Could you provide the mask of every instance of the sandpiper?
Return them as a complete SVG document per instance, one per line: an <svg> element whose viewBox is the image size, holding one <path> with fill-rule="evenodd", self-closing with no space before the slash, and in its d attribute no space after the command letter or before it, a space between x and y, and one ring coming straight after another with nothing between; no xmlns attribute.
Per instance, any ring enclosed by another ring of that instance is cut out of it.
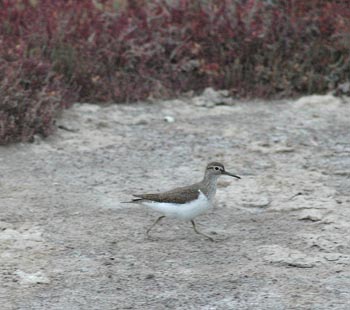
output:
<svg viewBox="0 0 350 310"><path fill-rule="evenodd" d="M133 196L138 197L128 203L141 203L161 213L162 213L150 227L146 233L148 236L152 228L164 218L166 217L175 218L187 221L191 221L193 228L196 233L204 236L214 242L213 238L197 230L194 220L195 217L207 211L212 205L216 190L218 177L222 175L226 175L240 179L240 177L231 173L227 172L222 164L218 162L212 162L207 165L205 171L204 178L199 182L188 186L176 188L162 193L133 195Z"/></svg>

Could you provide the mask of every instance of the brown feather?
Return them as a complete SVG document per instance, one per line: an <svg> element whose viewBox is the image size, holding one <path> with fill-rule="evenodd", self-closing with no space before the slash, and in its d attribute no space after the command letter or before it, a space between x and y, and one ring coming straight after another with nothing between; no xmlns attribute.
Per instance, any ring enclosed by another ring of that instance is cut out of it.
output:
<svg viewBox="0 0 350 310"><path fill-rule="evenodd" d="M189 186L182 187L176 188L172 190L160 193L143 194L133 195L138 198L131 201L136 203L138 202L149 201L169 203L182 204L196 200L201 192L210 200L214 198L216 190L216 182L218 174L211 174L212 168L219 166L224 170L224 166L220 163L216 162L212 162L207 165L205 176L202 181Z"/></svg>
<svg viewBox="0 0 350 310"><path fill-rule="evenodd" d="M158 202L172 203L183 204L197 199L199 195L199 189L202 193L207 194L206 189L202 187L202 182L200 182L189 186L181 187L173 189L173 190L161 193L151 194L147 194L133 195L136 197L143 198L141 199Z"/></svg>

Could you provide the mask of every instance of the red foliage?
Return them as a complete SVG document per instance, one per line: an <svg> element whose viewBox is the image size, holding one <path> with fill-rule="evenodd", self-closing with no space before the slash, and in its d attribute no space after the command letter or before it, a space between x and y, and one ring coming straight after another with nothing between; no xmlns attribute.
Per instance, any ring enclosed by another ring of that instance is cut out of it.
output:
<svg viewBox="0 0 350 310"><path fill-rule="evenodd" d="M214 0L204 1L179 0L170 5L167 0L145 0L122 1L119 10L115 8L116 0L64 0L1 0L0 8L0 143L18 140L29 140L36 133L48 134L52 129L54 113L76 99L82 101L104 102L108 101L123 102L140 100L150 97L172 96L188 90L199 91L209 86L228 89L238 96L292 96L296 94L315 92L324 92L347 80L349 75L349 38L350 9L345 1L305 0L282 0L272 4L258 0Z"/></svg>

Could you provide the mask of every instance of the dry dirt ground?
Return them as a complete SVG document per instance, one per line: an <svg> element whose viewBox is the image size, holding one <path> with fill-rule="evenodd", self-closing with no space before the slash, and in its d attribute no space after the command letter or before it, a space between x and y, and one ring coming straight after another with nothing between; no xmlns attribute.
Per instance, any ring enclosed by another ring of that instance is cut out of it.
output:
<svg viewBox="0 0 350 310"><path fill-rule="evenodd" d="M75 310L80 309L284 309L350 309L350 102L346 99L336 99L329 95L305 97L295 101L267 102L237 102L225 101L226 105L211 106L200 100L180 99L153 104L145 103L102 107L87 104L77 105L65 112L58 121L59 128L54 135L45 140L38 139L32 144L18 144L0 148L0 310L15 309ZM132 193L160 191L199 180L209 159L223 162L228 170L241 176L241 180L222 177L219 185L214 209L197 219L197 225L202 231L212 235L217 241L213 243L195 234L189 223L166 219L153 230L152 239L145 238L145 231L158 215L145 207L119 203L130 198Z"/></svg>

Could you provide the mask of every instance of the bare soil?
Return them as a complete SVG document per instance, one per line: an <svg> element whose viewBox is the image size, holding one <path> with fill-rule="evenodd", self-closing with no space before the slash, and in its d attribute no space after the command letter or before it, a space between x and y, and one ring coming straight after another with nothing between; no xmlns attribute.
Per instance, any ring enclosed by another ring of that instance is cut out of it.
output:
<svg viewBox="0 0 350 310"><path fill-rule="evenodd" d="M15 309L75 310L80 309L207 309L350 309L350 104L348 99L338 99L329 95L305 97L295 101L265 102L233 102L229 105L197 106L189 99L101 107L89 104L78 104L66 111L58 121L59 128L54 135L44 141L39 138L32 144L18 144L0 148L0 298L2 310ZM151 240L145 237L145 231L158 215L145 207L119 203L130 199L132 193L161 191L198 181L202 176L205 164L211 160L223 162L228 170L241 176L241 180L222 178L219 184L215 207L207 214L197 218L197 227L217 240L213 243L193 233L190 223L166 219L154 229Z"/></svg>

